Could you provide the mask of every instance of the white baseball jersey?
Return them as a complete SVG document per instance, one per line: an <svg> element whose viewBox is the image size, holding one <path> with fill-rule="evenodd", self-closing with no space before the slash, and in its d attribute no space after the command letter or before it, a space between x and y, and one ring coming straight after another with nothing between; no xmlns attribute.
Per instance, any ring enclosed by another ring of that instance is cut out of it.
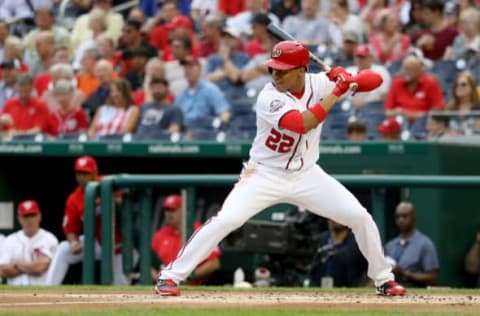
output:
<svg viewBox="0 0 480 316"><path fill-rule="evenodd" d="M279 92L272 83L267 84L259 94L255 107L257 115L257 133L250 151L250 159L259 164L287 170L296 170L305 169L315 165L319 157L319 143L322 125L320 124L315 128L304 134L300 134L287 130L281 129L279 126L280 119L288 112L296 110L302 112L317 103L331 92L335 85L322 73L317 74L305 73L305 90L302 97L298 99L289 92Z"/></svg>
<svg viewBox="0 0 480 316"><path fill-rule="evenodd" d="M26 236L22 230L11 234L4 240L0 254L0 264L7 264L15 260L32 261L37 258L41 254L53 258L58 245L58 240L53 234L43 229L40 229L37 234L30 238ZM22 274L16 277L7 279L9 285L45 285L46 275L46 271L44 274L37 276Z"/></svg>
<svg viewBox="0 0 480 316"><path fill-rule="evenodd" d="M189 241L176 259L161 271L159 279L171 279L176 282L183 280L192 272L197 264L206 258L222 239L232 231L263 210L278 203L287 203L294 204L320 216L332 219L351 228L354 234L360 250L369 263L368 276L373 279L376 287L394 278L390 266L384 258L381 240L378 230L370 214L346 188L318 165L321 125L304 134L300 134L279 128L279 122L286 113L293 110L304 111L331 93L335 85L323 74L305 74L305 91L300 99L289 93L277 91L271 83L267 84L260 93L256 104L257 118L257 133L250 152L250 160L245 166L238 181L224 202L220 211L203 225Z"/></svg>

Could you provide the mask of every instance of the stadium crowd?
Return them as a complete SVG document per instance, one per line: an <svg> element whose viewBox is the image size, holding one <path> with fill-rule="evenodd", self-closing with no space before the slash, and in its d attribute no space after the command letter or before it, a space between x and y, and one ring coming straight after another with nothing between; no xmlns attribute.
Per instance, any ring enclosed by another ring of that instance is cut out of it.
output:
<svg viewBox="0 0 480 316"><path fill-rule="evenodd" d="M256 94L269 79L268 69L262 65L275 41L266 30L270 21L279 24L329 64L345 67L352 73L371 68L381 74L385 82L375 92L345 96L328 116L323 129L323 139L348 139L349 125L365 126L366 139L436 140L475 136L479 129L480 31L480 13L477 0L331 0L278 0L202 1L142 0L132 6L114 0L59 1L46 0L4 0L0 5L0 128L3 141L24 139L115 140L156 140L177 141L182 139L233 140L251 140L255 133L255 113L253 107ZM310 71L323 71L316 64L310 64Z"/></svg>

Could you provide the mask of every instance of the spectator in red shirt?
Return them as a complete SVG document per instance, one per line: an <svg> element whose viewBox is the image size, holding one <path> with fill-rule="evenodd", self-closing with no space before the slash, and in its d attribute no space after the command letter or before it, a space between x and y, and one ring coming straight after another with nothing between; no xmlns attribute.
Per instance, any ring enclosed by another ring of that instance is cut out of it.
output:
<svg viewBox="0 0 480 316"><path fill-rule="evenodd" d="M165 0L162 6L161 12L154 18L156 21L156 25L153 29L150 34L150 45L158 49L158 50L163 51L168 44L170 37L170 32L178 28L186 28L193 33L193 24L191 20L186 16L181 15L178 5L176 1L169 0Z"/></svg>
<svg viewBox="0 0 480 316"><path fill-rule="evenodd" d="M388 93L384 104L388 115L403 114L412 122L418 117L425 115L430 109L443 109L445 104L440 83L433 77L424 72L422 60L418 57L414 55L409 55L403 62L402 67L403 75L394 78L390 89Z"/></svg>
<svg viewBox="0 0 480 316"><path fill-rule="evenodd" d="M86 113L82 109L80 106L76 106L73 102L73 98L75 87L71 80L61 79L53 83L52 95L59 107L58 107L50 112L44 132L49 135L55 137L61 134L69 134L82 132L87 130L89 125Z"/></svg>
<svg viewBox="0 0 480 316"><path fill-rule="evenodd" d="M50 265L47 276L47 285L61 285L70 265L81 261L83 256L83 219L85 208L85 187L90 182L99 180L97 162L92 156L81 156L75 160L74 168L75 176L78 186L67 198L63 223L63 229L67 240L61 242L53 259ZM122 258L120 244L121 240L118 229L115 229L115 246L114 267L114 284L129 284L123 272L122 263ZM101 238L101 227L100 214L97 214L95 223L96 233L95 256L98 260L101 255L100 236Z"/></svg>
<svg viewBox="0 0 480 316"><path fill-rule="evenodd" d="M267 53L267 48L269 41L269 34L267 30L267 26L271 21L268 15L264 13L257 13L252 17L251 22L253 34L253 38L247 44L245 48L246 53L251 57L253 57L259 54Z"/></svg>
<svg viewBox="0 0 480 316"><path fill-rule="evenodd" d="M218 8L221 14L225 15L226 16L234 16L246 10L246 0L218 0Z"/></svg>
<svg viewBox="0 0 480 316"><path fill-rule="evenodd" d="M16 135L27 134L33 134L41 132L46 122L48 115L48 110L47 106L43 100L33 94L33 77L28 74L21 74L17 80L17 91L18 95L12 97L6 101L2 111L0 114L0 130L5 131L4 137L9 138Z"/></svg>
<svg viewBox="0 0 480 316"><path fill-rule="evenodd" d="M164 210L165 218L165 225L154 233L151 242L151 247L163 265L169 265L177 256L182 247L181 214L182 204L181 195L173 194L166 197L163 201L162 206ZM189 278L188 284L197 285L205 282L211 274L220 269L220 260L221 252L218 246L208 257L197 266L192 274ZM154 267L152 270L152 278L156 281L158 272ZM201 229L201 223L194 223L195 230Z"/></svg>
<svg viewBox="0 0 480 316"><path fill-rule="evenodd" d="M416 46L422 49L425 57L435 61L443 58L447 49L452 45L455 38L458 34L458 30L454 27L448 24L448 23L444 16L444 9L445 5L443 0L425 0L422 4L422 21L427 28L420 36L416 42Z"/></svg>

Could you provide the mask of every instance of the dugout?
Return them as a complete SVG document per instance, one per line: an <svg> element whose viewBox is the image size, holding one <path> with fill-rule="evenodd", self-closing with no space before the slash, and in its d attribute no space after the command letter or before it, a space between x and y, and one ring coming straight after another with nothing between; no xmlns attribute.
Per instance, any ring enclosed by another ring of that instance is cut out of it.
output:
<svg viewBox="0 0 480 316"><path fill-rule="evenodd" d="M14 218L12 204L27 198L37 199L44 214L43 227L53 232L62 240L61 226L65 199L75 186L72 168L75 157L85 154L91 154L97 158L101 173L182 174L238 174L242 167L241 163L248 157L249 144L193 143L178 144L164 143L79 143L48 142L44 143L0 143L0 231L7 233L11 231ZM364 143L326 142L321 145L320 164L331 174L342 174L469 175L480 175L480 146L474 145L414 142L370 142ZM405 189L399 190L391 189L387 191L385 222L383 226L384 240L389 239L396 235L392 216L395 204L403 197L416 203L419 229L431 237L437 246L441 267L439 285L464 286L463 260L476 232L480 227L480 217L477 211L477 189ZM217 192L200 191L207 201L223 200L229 189L225 188ZM245 255L238 261L248 269L255 263L251 256ZM273 212L263 212L255 219L269 219ZM234 269L231 263L226 262L225 268Z"/></svg>

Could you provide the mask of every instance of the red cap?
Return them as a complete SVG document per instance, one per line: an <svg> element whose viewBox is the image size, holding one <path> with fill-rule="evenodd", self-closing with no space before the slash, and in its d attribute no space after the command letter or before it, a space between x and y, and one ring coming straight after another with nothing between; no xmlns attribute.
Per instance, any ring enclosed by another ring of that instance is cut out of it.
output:
<svg viewBox="0 0 480 316"><path fill-rule="evenodd" d="M172 209L176 209L181 208L182 202L181 196L177 194L170 194L172 195L168 195L164 200L162 206L164 207L162 208Z"/></svg>
<svg viewBox="0 0 480 316"><path fill-rule="evenodd" d="M385 119L377 128L377 129L380 133L387 134L391 134L398 133L401 131L401 127L399 123L394 117L392 117Z"/></svg>
<svg viewBox="0 0 480 316"><path fill-rule="evenodd" d="M26 200L19 203L18 208L18 215L23 216L41 214L40 209L36 201L34 200Z"/></svg>
<svg viewBox="0 0 480 316"><path fill-rule="evenodd" d="M77 158L75 162L74 170L76 171L90 173L94 173L98 172L98 169L97 164L94 158L90 156L82 156L78 158Z"/></svg>
<svg viewBox="0 0 480 316"><path fill-rule="evenodd" d="M372 55L371 54L370 49L368 45L364 44L357 46L355 50L355 55L357 56L361 56L363 57Z"/></svg>

